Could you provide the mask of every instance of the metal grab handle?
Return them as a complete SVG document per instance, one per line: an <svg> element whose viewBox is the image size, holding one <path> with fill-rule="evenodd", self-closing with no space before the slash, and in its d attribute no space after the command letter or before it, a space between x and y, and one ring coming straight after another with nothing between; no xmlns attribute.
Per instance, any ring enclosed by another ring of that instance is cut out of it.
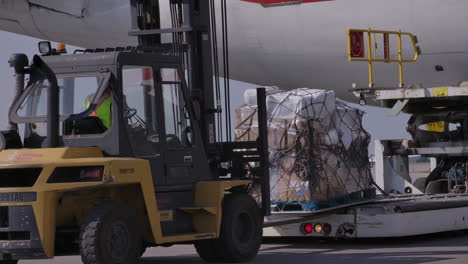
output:
<svg viewBox="0 0 468 264"><path fill-rule="evenodd" d="M186 164L190 164L193 163L193 157L191 156L184 156L184 161Z"/></svg>
<svg viewBox="0 0 468 264"><path fill-rule="evenodd" d="M347 36L348 34L348 61L359 61L368 62L369 80L369 88L374 87L373 62L399 63L399 85L402 89L404 85L403 74L403 63L413 63L418 61L421 50L419 46L417 37L413 34L400 31L402 30L394 31L390 31L374 30L370 29L348 29ZM376 58L374 53L372 51L372 35L381 34L385 40L386 49L385 53L386 58L382 59ZM413 59L403 59L402 36L409 36L411 41L412 46L414 53ZM389 35L396 35L398 38L398 59L390 59L389 54ZM365 53L365 47L367 47L367 59L362 52L357 55L353 53L353 37L356 33L360 33L360 42L355 42ZM364 33L367 33L367 41L364 41Z"/></svg>

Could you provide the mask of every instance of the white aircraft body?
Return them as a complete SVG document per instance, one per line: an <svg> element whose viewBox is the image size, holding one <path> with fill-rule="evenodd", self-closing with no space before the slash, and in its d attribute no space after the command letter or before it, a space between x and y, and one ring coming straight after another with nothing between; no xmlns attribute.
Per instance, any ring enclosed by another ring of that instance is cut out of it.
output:
<svg viewBox="0 0 468 264"><path fill-rule="evenodd" d="M451 85L468 79L468 5L467 0L260 0L228 0L230 64L232 79L263 85L274 85L286 89L304 87L335 90L340 98L353 101L354 97L349 91L354 83L359 87L367 87L367 63L347 61L347 43L346 28L368 28L384 30L400 30L417 34L423 53L418 63L405 65L405 83L410 84L428 86ZM131 23L128 0L0 0L0 29L34 37L84 47L108 47L136 45L136 38L127 36ZM398 85L398 74L396 64L376 64L375 84L386 87ZM443 66L444 71L435 71L436 66ZM289 2L285 4L269 5L280 2ZM169 11L164 20L169 22Z"/></svg>

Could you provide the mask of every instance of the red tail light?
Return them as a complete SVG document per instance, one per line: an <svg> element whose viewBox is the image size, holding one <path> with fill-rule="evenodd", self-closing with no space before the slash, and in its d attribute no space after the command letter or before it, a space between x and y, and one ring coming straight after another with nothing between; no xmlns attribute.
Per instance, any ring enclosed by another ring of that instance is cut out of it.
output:
<svg viewBox="0 0 468 264"><path fill-rule="evenodd" d="M314 229L313 225L308 223L309 224L304 224L303 227L303 231L305 234L309 234L313 232L314 230Z"/></svg>

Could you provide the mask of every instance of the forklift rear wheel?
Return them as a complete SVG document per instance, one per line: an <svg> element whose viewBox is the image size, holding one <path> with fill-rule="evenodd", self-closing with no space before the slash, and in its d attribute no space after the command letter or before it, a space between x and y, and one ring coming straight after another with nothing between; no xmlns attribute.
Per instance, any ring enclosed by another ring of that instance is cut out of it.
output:
<svg viewBox="0 0 468 264"><path fill-rule="evenodd" d="M263 231L262 227L263 221L260 208L252 197L247 194L234 194L226 196L223 205L223 212L220 237L214 240L205 240L195 242L195 247L200 257L208 262L233 262L231 263L247 262L255 258L261 246Z"/></svg>
<svg viewBox="0 0 468 264"><path fill-rule="evenodd" d="M84 264L129 264L138 263L141 251L141 237L137 227L138 226L131 210L125 207L116 205L111 203L108 203L95 208L89 213L81 227L80 238L80 253Z"/></svg>

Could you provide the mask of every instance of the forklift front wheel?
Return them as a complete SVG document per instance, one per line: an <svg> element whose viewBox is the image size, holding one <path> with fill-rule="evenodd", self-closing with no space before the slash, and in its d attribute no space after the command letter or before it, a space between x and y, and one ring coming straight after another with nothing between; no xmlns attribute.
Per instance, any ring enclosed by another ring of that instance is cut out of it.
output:
<svg viewBox="0 0 468 264"><path fill-rule="evenodd" d="M137 223L130 209L110 203L95 207L87 216L81 227L80 238L80 253L84 264L130 264L137 263L140 256L142 247L141 238Z"/></svg>
<svg viewBox="0 0 468 264"><path fill-rule="evenodd" d="M247 194L236 193L225 197L223 204L223 212L220 237L214 240L195 241L195 247L200 257L208 262L232 262L234 263L247 262L255 258L258 253L262 242L263 228L263 219L260 208L252 197Z"/></svg>
<svg viewBox="0 0 468 264"><path fill-rule="evenodd" d="M146 246L142 246L140 249L139 255L140 259L145 253L147 249L147 247Z"/></svg>

